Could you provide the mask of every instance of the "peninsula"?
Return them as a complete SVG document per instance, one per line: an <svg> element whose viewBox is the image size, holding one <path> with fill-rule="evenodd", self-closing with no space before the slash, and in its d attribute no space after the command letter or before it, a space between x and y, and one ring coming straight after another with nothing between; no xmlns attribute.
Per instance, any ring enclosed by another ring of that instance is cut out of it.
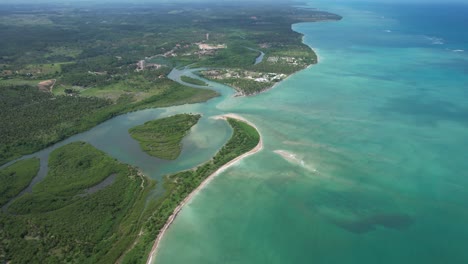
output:
<svg viewBox="0 0 468 264"><path fill-rule="evenodd" d="M246 152L226 163L217 169L203 180L198 187L197 187L177 206L173 212L169 217L163 227L159 232L149 255L148 259L147 264L151 264L153 259L156 254L161 241L165 233L182 209L204 188L220 173L243 159L260 151L263 149L263 141L260 135L258 138L258 144L252 149ZM243 122L248 125L254 128L258 131L258 129L255 125L244 118L238 115L234 114L225 114L225 115L214 117L215 119L232 120ZM234 133L233 138L240 132L235 130ZM227 143L232 145L233 140Z"/></svg>

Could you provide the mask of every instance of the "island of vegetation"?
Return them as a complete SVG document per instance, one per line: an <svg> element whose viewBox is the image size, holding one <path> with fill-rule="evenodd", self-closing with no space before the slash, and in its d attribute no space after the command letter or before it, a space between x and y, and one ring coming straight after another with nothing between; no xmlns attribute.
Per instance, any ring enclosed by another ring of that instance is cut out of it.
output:
<svg viewBox="0 0 468 264"><path fill-rule="evenodd" d="M197 79L187 76L183 75L185 76L181 76L181 80L186 83L187 83L200 86L207 86L209 85L205 82L201 80Z"/></svg>
<svg viewBox="0 0 468 264"><path fill-rule="evenodd" d="M180 114L169 117L150 121L149 121L142 125L133 128L129 130L130 135L139 142L142 149L149 155L163 159L174 160L179 156L182 149L182 140L186 134L190 131L191 127L195 125L201 117L200 115Z"/></svg>

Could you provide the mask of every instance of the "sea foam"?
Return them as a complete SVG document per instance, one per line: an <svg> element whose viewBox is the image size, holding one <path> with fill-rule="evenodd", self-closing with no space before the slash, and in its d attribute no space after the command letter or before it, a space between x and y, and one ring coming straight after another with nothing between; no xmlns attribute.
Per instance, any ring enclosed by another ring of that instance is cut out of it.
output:
<svg viewBox="0 0 468 264"><path fill-rule="evenodd" d="M318 172L317 169L310 165L305 163L304 160L301 159L295 154L294 153L283 150L275 150L273 152L279 155L287 161L293 164L299 165L305 169L311 172L316 173Z"/></svg>

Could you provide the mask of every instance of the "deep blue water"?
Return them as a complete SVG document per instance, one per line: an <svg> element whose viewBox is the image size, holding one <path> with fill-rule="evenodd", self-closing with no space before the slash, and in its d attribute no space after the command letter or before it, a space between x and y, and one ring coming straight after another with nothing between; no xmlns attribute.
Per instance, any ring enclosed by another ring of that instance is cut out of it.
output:
<svg viewBox="0 0 468 264"><path fill-rule="evenodd" d="M422 33L433 36L437 36L445 40L444 44L454 48L460 45L466 48L468 41L468 34L465 29L468 25L468 4L443 4L439 3L417 4L412 3L404 4L377 4L367 3L365 4L353 4L358 8L364 8L387 15L399 21L401 25L401 29L410 34L420 34Z"/></svg>

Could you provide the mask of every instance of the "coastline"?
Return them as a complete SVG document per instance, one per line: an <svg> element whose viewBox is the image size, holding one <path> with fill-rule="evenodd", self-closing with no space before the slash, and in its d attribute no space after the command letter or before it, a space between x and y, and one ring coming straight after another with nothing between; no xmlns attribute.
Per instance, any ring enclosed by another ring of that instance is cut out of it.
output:
<svg viewBox="0 0 468 264"><path fill-rule="evenodd" d="M305 43L304 38L305 37L302 33L301 43L305 45L310 48L315 55L316 57L316 62L308 65L304 68L296 71L290 74L284 79L270 87L268 87L253 94L246 95L242 94L239 94L239 93L235 87L232 87L238 92L233 96L236 97L241 97L254 96L268 91L275 88L277 85L281 83L290 78L296 74L306 69L308 69L315 65L319 64L321 60L318 52L317 49L316 49ZM294 31L298 33L300 33L299 32L292 29ZM295 24L291 25L294 26ZM311 22L314 23L316 22Z"/></svg>
<svg viewBox="0 0 468 264"><path fill-rule="evenodd" d="M147 264L151 264L156 254L161 241L164 235L185 205L187 204L204 188L218 175L222 172L236 163L247 157L259 152L263 149L263 142L262 137L257 127L252 123L239 115L231 113L213 117L215 119L220 119L227 120L227 118L232 118L246 123L253 127L258 131L260 135L260 139L258 144L251 150L239 156L222 166L217 170L210 175L194 190L177 206L171 215L167 220L163 228L160 230L148 257Z"/></svg>
<svg viewBox="0 0 468 264"><path fill-rule="evenodd" d="M301 43L305 45L310 48L315 55L316 57L316 62L308 65L302 69L300 69L290 74L285 78L279 82L274 84L271 86L263 89L251 94L245 94L243 93L241 88L226 84L219 82L217 82L230 87L233 89L237 92L232 96L235 97L244 97L255 96L262 93L267 92L272 89L273 89L279 84L290 78L296 74L306 69L308 69L315 65L319 64L321 60L321 58L318 52L318 50L305 43L304 38L305 37L302 33ZM216 82L215 80L211 80L201 76L201 77L210 81L212 81ZM300 33L293 29L291 29L295 32ZM291 25L294 26L295 24Z"/></svg>

